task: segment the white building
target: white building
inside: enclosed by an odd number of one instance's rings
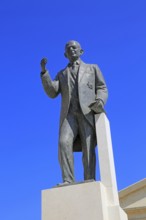
[[[121,206],[127,214],[128,216],[128,220],[146,220],[146,178],[124,189],[119,192],[119,198]]]

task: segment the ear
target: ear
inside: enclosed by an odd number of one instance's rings
[[[80,51],[81,56],[84,52],[84,50],[82,48]]]

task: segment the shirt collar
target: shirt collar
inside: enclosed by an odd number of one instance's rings
[[[76,62],[70,63],[67,65],[70,67],[74,65],[80,65],[81,61],[79,60],[74,61]]]

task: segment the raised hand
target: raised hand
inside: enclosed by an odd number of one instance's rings
[[[42,74],[44,72],[46,72],[46,70],[47,58],[43,58],[40,63],[41,65]]]

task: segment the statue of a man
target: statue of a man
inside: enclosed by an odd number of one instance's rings
[[[108,94],[106,85],[104,79],[100,70],[97,65],[93,64],[86,64],[79,58],[83,53],[81,46],[77,41],[72,40],[68,42],[65,46],[65,56],[69,61],[68,65],[62,70],[58,73],[54,80],[52,80],[48,71],[46,68],[47,59],[45,57],[41,61],[41,77],[43,85],[45,91],[49,97],[54,98],[60,93],[62,97],[62,103],[60,120],[59,143],[59,159],[61,167],[62,172],[63,184],[67,184],[71,183],[75,181],[74,177],[74,173],[73,152],[78,151],[82,151],[83,157],[84,176],[84,180],[95,179],[96,156],[95,153],[96,140],[95,127],[94,114],[102,112],[107,99]]]

